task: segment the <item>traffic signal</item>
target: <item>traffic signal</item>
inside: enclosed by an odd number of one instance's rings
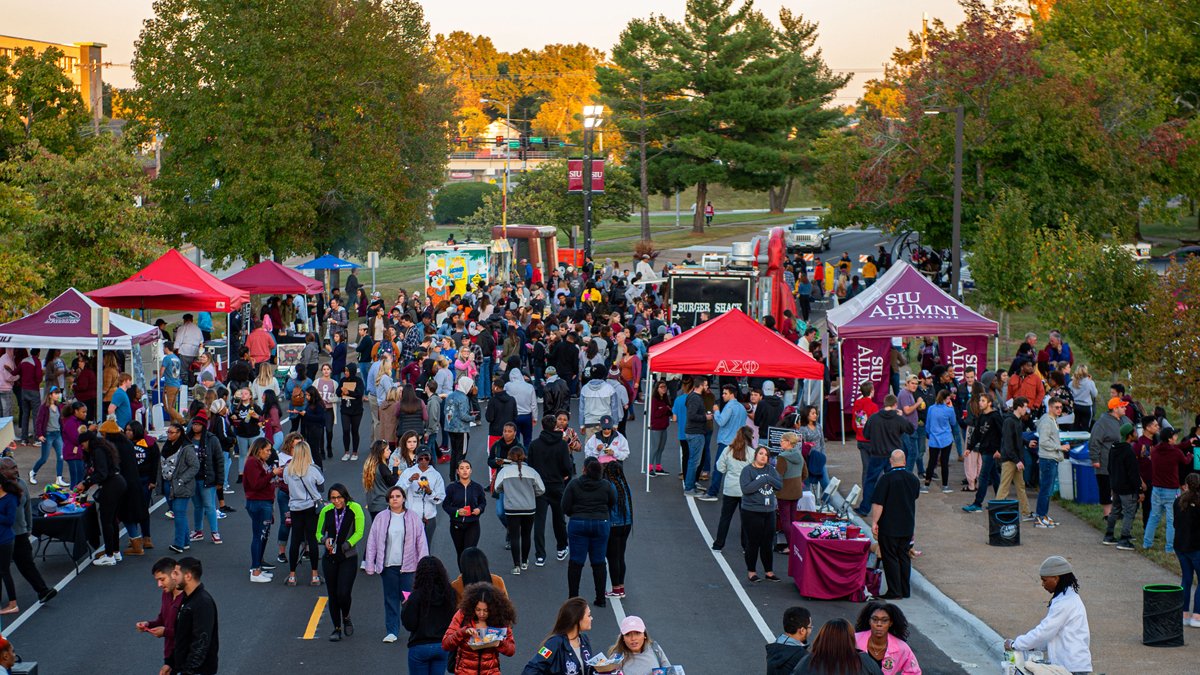
[[[502,136],[496,136],[495,139],[495,146],[500,147],[504,145],[504,137]]]
[[[469,147],[473,145],[475,139],[472,137],[468,137],[464,140],[466,140],[466,145]]]
[[[520,145],[520,149],[523,151],[529,148],[529,137],[526,135],[521,135],[519,138]]]
[[[542,141],[543,150],[549,150],[550,146],[550,141],[549,137],[544,137],[543,136]]]

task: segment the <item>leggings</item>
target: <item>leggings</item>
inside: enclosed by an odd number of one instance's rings
[[[925,478],[926,483],[930,482],[935,469],[935,463],[940,461],[942,487],[948,487],[948,471],[950,451],[953,445],[949,445],[945,447],[939,448],[929,445],[929,460],[926,467]]]
[[[4,544],[0,544],[0,578],[3,582],[4,588],[7,592],[10,604],[16,602],[16,595],[15,584],[10,570],[14,549],[14,541],[10,541]],[[28,536],[26,535],[17,535],[20,536]]]
[[[96,494],[96,499],[106,555],[112,555],[118,551],[120,539],[117,518],[118,507],[127,487],[126,481],[119,475],[112,475],[103,484]]]
[[[450,473],[449,473],[451,480],[456,479],[456,473],[458,465],[465,458],[466,433],[449,432],[450,446],[451,446]]]
[[[527,563],[532,542],[533,514],[515,515],[511,513],[506,513],[509,537],[514,567],[519,567],[523,561]]]
[[[341,630],[343,618],[349,618],[352,599],[352,590],[359,567],[359,560],[356,552],[352,555],[340,560],[335,560],[333,556],[327,555],[323,558],[323,568],[327,590],[329,614],[335,630]]]
[[[302,542],[307,543],[308,549],[307,554],[311,562],[313,573],[317,572],[318,566],[318,545],[316,537],[316,530],[318,515],[314,506],[304,509],[291,511],[292,527],[295,534],[291,538],[289,557],[290,571],[295,572],[299,562],[300,547]]]
[[[335,420],[335,409],[331,407],[325,409],[325,444],[327,455],[332,458],[334,446],[333,440],[334,436]]]
[[[607,543],[606,558],[613,587],[623,586],[625,576],[627,568],[625,557],[627,542],[631,529],[631,525],[611,526]]]
[[[356,414],[346,413],[342,413],[342,438],[345,451],[356,456],[360,441],[360,425],[363,415],[361,411]]]
[[[452,522],[450,526],[450,533],[456,552],[456,560],[460,559],[463,551],[468,548],[477,546],[480,539],[480,535],[481,529],[479,519],[473,521],[464,523],[458,523]]]
[[[750,511],[744,508],[740,510],[742,524],[747,533],[747,546],[745,552],[745,560],[748,572],[756,572],[756,557],[761,560],[765,572],[769,573],[773,571],[772,550],[775,531],[775,520],[776,516],[774,510],[768,512]]]

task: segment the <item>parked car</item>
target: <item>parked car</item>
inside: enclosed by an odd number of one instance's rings
[[[788,254],[798,251],[810,251],[817,252],[830,249],[831,243],[831,233],[822,227],[819,218],[815,216],[802,216],[794,221],[787,231],[785,240]]]

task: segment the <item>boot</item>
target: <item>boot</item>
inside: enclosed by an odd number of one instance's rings
[[[598,607],[602,607],[606,606],[606,584],[607,574],[606,563],[601,562],[592,564],[593,575],[596,592],[596,598],[594,605]]]
[[[569,597],[577,597],[579,594],[579,588],[581,580],[583,568],[583,564],[578,562],[570,561],[568,568],[568,577]]]
[[[130,537],[130,546],[122,552],[125,555],[139,556],[144,555],[143,544],[143,537]]]
[[[144,549],[148,550],[154,548],[153,544],[149,535],[144,535],[142,545]]]

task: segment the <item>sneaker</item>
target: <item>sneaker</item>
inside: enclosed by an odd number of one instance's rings
[[[624,596],[619,592],[617,587],[614,588],[606,592],[604,596],[614,598],[620,598]]]
[[[715,495],[711,495],[706,492],[702,495],[696,497],[699,501],[712,502],[718,501],[718,497]]]
[[[343,618],[343,629],[344,635],[348,636],[352,635],[354,631],[354,627],[352,623],[349,618]]]
[[[1034,528],[1050,528],[1054,527],[1053,525],[1048,523],[1044,518],[1038,517],[1035,522]]]
[[[390,633],[384,637],[382,641],[385,643],[393,643],[397,641],[397,636]]]
[[[539,567],[541,567],[545,565],[545,559],[542,557],[537,557],[535,561],[535,565]]]
[[[277,562],[281,564],[287,564],[288,560],[285,554],[281,553],[277,556]]]
[[[226,514],[237,511],[236,509],[230,506],[226,505],[221,507],[217,510],[222,513]]]
[[[329,637],[329,641],[335,641],[333,642],[341,641],[342,637],[342,630],[335,628]]]
[[[173,544],[168,546],[169,550],[177,554],[182,554],[184,551],[184,549]]]
[[[556,557],[558,561],[562,561],[566,559],[568,555],[569,549],[564,549],[556,552]]]
[[[973,513],[982,511],[982,507],[972,504],[961,508],[962,510],[969,513]]]
[[[529,566],[528,561],[521,563],[520,567],[522,571],[523,570],[527,570]]]
[[[274,569],[277,567],[273,564],[271,564],[267,561],[264,561],[260,566],[260,570],[269,571]]]
[[[203,536],[203,532],[199,530],[191,532],[193,533],[190,536],[190,541],[202,541],[204,537]]]
[[[1117,545],[1119,542],[1111,535],[1106,535],[1101,543],[1104,545]]]
[[[607,606],[606,601],[604,597],[600,597],[595,600],[593,604],[594,606],[603,608]]]
[[[271,575],[261,571],[259,575],[255,575],[251,572],[250,581],[256,583],[269,583],[272,579]]]
[[[700,498],[707,495],[706,491],[702,490],[698,488],[694,488],[689,491],[685,491],[684,496],[690,496],[696,498]]]
[[[1194,616],[1189,620],[1188,625],[1194,627],[1200,628],[1200,617]]]
[[[350,456],[349,453],[346,453],[342,456],[341,461],[346,462],[344,461],[349,461]]]
[[[117,561],[115,557],[106,555],[93,559],[93,565],[104,566],[113,566],[117,564]]]
[[[515,575],[519,575],[521,574],[521,570],[520,566],[515,566],[510,572],[510,574]]]
[[[226,512],[220,509],[218,509],[216,514],[218,519],[223,519],[227,517],[227,516]]]
[[[922,494],[927,494],[929,491],[929,484],[930,483],[927,482],[923,483],[919,491]]]
[[[1130,540],[1121,540],[1117,545],[1117,550],[1126,551],[1132,551],[1136,550],[1133,544]]]
[[[221,537],[219,533],[212,533],[211,537],[212,543],[218,545],[223,543]]]
[[[358,458],[357,454],[353,454],[349,457],[351,461],[358,461],[359,458]],[[349,633],[346,634],[349,635]]]
[[[118,552],[114,552],[113,557],[115,558],[116,562],[121,562],[123,559],[123,555],[121,552],[117,551]]]
[[[34,471],[30,469],[29,474],[29,483],[35,485],[37,484],[36,475]]]
[[[944,494],[948,494],[954,492],[953,488],[952,488],[947,485],[942,488],[942,493]]]
[[[170,518],[168,519],[173,519],[174,515],[172,510],[169,510],[165,512],[166,517]]]
[[[1025,514],[1020,518],[1024,522],[1032,522],[1037,520],[1037,516],[1033,512]]]

